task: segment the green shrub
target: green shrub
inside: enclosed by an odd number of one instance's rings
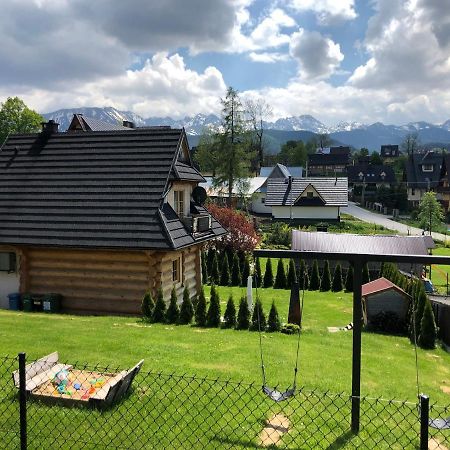
[[[266,319],[260,299],[257,299],[254,306],[251,321],[251,330],[256,331],[265,331],[266,325]]]
[[[250,313],[246,297],[242,296],[239,303],[238,313],[237,320],[236,328],[239,330],[248,330],[250,325]]]
[[[342,291],[343,287],[342,276],[342,272],[341,265],[337,262],[334,272],[331,290],[334,292],[337,292]]]
[[[158,323],[164,323],[166,319],[166,305],[163,296],[163,292],[161,287],[160,286],[157,293],[157,297],[153,311],[152,317],[152,321]]]
[[[319,290],[320,286],[320,280],[318,264],[317,260],[314,260],[312,266],[311,277],[309,281],[309,290],[314,291]]]
[[[366,262],[363,266],[362,275],[362,284],[366,284],[366,283],[370,282],[370,276],[369,272],[368,265]]]
[[[231,285],[230,284],[230,270],[228,256],[226,251],[224,251],[222,255],[221,262],[221,270],[220,285],[225,286]]]
[[[201,326],[202,327],[206,326],[206,319],[207,305],[203,287],[202,285],[198,298],[195,310],[195,322],[197,326]]]
[[[268,326],[268,331],[271,332],[275,332],[280,331],[281,327],[281,321],[280,321],[278,312],[274,302],[272,302],[271,308],[269,314],[267,326]]]
[[[260,260],[257,256],[255,263],[254,273],[255,279],[255,286],[261,287],[263,282],[262,274],[261,269]]]
[[[206,317],[206,325],[209,327],[218,327],[220,324],[220,317],[221,313],[220,308],[220,301],[219,296],[216,289],[213,284],[211,287],[211,294],[210,301]]]
[[[218,262],[217,253],[218,252],[214,251],[213,256],[213,257],[209,272],[210,276],[210,283],[213,284],[218,284],[220,281],[220,275]]]
[[[208,282],[208,274],[207,261],[207,257],[205,252],[202,252],[201,255],[201,262],[202,276],[202,280],[203,284],[207,284]]]
[[[269,257],[267,260],[265,274],[264,273],[263,287],[266,288],[272,288],[274,283],[272,265],[271,260]]]
[[[274,284],[274,288],[277,289],[285,289],[287,283],[285,270],[283,262],[281,258],[278,261],[277,267],[277,271]]]
[[[430,301],[427,299],[425,304],[421,321],[420,332],[418,339],[419,346],[425,349],[434,349],[436,345],[437,332],[437,328],[435,322],[434,316]]]
[[[184,289],[183,294],[183,299],[180,310],[179,321],[180,324],[190,324],[192,321],[194,314],[194,310],[193,305],[190,298],[190,293],[188,288],[187,285]]]
[[[151,321],[152,317],[153,310],[155,305],[150,291],[147,291],[144,296],[142,302],[142,312],[144,320],[149,321]]]
[[[349,265],[346,276],[345,285],[345,291],[348,292],[352,292],[353,290],[353,266],[351,265]]]
[[[166,321],[169,323],[173,324],[178,322],[179,316],[179,308],[177,302],[177,296],[175,286],[174,286],[171,292],[171,295],[169,304],[166,315]]]
[[[406,325],[404,321],[400,320],[399,316],[395,313],[391,311],[381,311],[372,318],[367,328],[370,330],[382,332],[392,334],[400,334],[402,335],[406,333]]]
[[[322,277],[320,285],[320,291],[325,292],[329,291],[331,288],[331,275],[329,266],[329,262],[330,261],[326,260],[324,266]]]
[[[303,290],[303,289],[307,290],[309,285],[308,274],[308,269],[303,259],[300,261],[298,277],[299,289]]]
[[[415,333],[417,340],[421,333],[421,325],[422,319],[424,312],[425,306],[428,300],[425,291],[423,284],[420,280],[417,280],[414,295],[414,308],[413,319],[415,322]]]
[[[282,326],[280,332],[281,330],[281,333],[292,335],[292,334],[296,334],[300,332],[300,326],[296,324],[288,323]]]
[[[238,256],[236,252],[233,255],[232,263],[231,280],[231,285],[234,286],[240,286],[242,282],[242,280],[240,268],[240,261]]]
[[[295,284],[293,283],[297,283],[297,278],[294,260],[290,258],[289,262],[287,278],[286,283],[286,288],[289,289]]]
[[[224,315],[224,327],[227,328],[234,328],[236,325],[236,310],[234,302],[232,297],[230,294],[230,296],[227,303],[226,309]]]

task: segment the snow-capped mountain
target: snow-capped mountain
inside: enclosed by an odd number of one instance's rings
[[[352,146],[356,148],[366,147],[372,150],[379,150],[381,144],[400,144],[407,133],[417,133],[421,143],[450,144],[450,119],[441,125],[437,125],[422,121],[414,122],[402,125],[388,125],[378,122],[368,125],[353,121],[341,122],[334,126],[327,126],[309,114],[278,119],[272,122],[265,122],[266,135],[269,136],[271,130],[276,130],[291,133],[288,139],[295,139],[295,133],[308,132],[330,134],[330,137],[343,144]],[[192,136],[192,145],[196,145],[199,136],[208,128],[220,129],[220,118],[213,114],[199,114],[181,119],[175,119],[168,117],[156,117],[144,118],[130,111],[121,111],[111,107],[100,108],[90,107],[63,109],[43,115],[47,119],[53,119],[59,123],[62,131],[66,130],[74,113],[81,113],[89,117],[93,117],[104,122],[115,123],[120,123],[124,120],[133,121],[138,127],[164,125],[176,128],[184,127],[188,135]]]

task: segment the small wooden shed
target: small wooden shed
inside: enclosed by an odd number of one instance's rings
[[[400,320],[405,320],[406,318],[411,299],[410,295],[389,280],[383,277],[362,285],[363,318],[365,325],[370,324],[371,320],[381,312],[391,312],[396,314]]]

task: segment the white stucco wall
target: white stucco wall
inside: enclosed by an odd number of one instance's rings
[[[272,211],[272,207],[266,206],[265,203],[262,203],[262,199],[266,197],[266,193],[254,193],[252,196],[251,209],[254,213],[261,214],[270,214]]]
[[[174,199],[174,191],[184,191],[184,215],[187,216],[189,215],[190,207],[190,201],[193,187],[191,183],[175,182],[166,197],[166,201],[170,204],[175,211],[176,211]]]
[[[317,219],[321,220],[332,219],[337,220],[339,216],[339,207],[335,206],[322,206],[318,207],[310,206],[295,206],[291,208],[287,206],[272,206],[272,215],[274,218],[285,219]]]

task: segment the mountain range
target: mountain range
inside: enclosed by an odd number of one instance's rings
[[[358,149],[364,147],[372,151],[379,150],[382,144],[400,144],[408,133],[416,133],[421,143],[427,146],[446,147],[450,144],[450,119],[439,125],[421,121],[408,123],[404,125],[386,125],[380,122],[369,124],[364,124],[357,122],[341,122],[334,126],[327,126],[309,114],[278,119],[272,122],[266,121],[264,125],[269,153],[275,153],[279,151],[281,145],[288,140],[307,140],[319,133],[329,134],[332,140],[337,144],[348,145]],[[137,127],[165,125],[175,128],[184,127],[188,135],[190,146],[198,145],[199,138],[205,128],[216,128],[220,126],[220,118],[213,114],[199,114],[181,119],[175,119],[168,117],[156,117],[144,118],[130,111],[121,111],[111,107],[84,107],[57,110],[43,115],[46,119],[52,119],[59,123],[62,131],[67,129],[74,113],[80,113],[88,117],[93,117],[99,120],[110,123],[120,123],[124,120],[133,121]]]

